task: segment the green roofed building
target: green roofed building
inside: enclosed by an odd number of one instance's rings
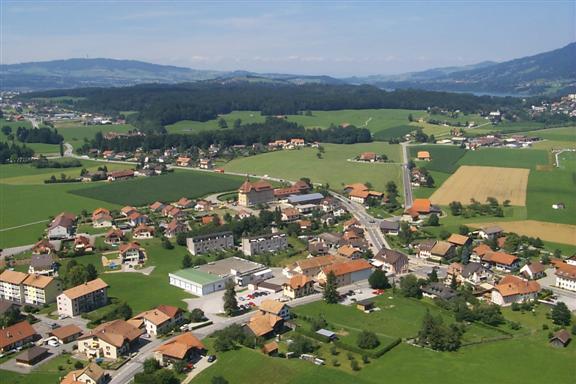
[[[190,292],[195,295],[202,296],[224,289],[226,281],[231,278],[228,276],[223,277],[215,274],[204,272],[194,268],[189,268],[187,269],[183,269],[169,274],[170,284]]]

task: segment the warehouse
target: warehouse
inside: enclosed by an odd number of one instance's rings
[[[229,277],[223,277],[205,272],[200,271],[194,268],[189,268],[187,269],[183,269],[169,274],[169,279],[170,285],[178,287],[198,296],[203,296],[224,289],[225,284]]]

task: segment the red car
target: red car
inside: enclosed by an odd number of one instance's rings
[[[247,304],[253,307],[257,305],[253,302],[250,302]]]

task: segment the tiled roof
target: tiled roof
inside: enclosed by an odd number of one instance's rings
[[[540,286],[537,282],[533,281],[527,281],[515,276],[505,276],[494,288],[504,297],[516,295],[535,293],[540,291]]]
[[[51,331],[50,330],[50,335],[54,336],[61,340],[62,340],[74,335],[80,334],[84,331],[76,325],[72,324],[70,324],[55,329]]]
[[[17,285],[21,284],[27,277],[28,275],[25,273],[14,271],[6,270],[0,274],[0,281],[5,282],[6,282]]]
[[[30,274],[23,283],[23,284],[34,287],[42,289],[46,288],[46,287],[54,281],[54,278],[47,276],[40,275],[34,274]]]
[[[191,332],[187,332],[173,338],[168,341],[154,350],[166,356],[167,356],[179,359],[183,359],[190,349],[205,349],[204,344],[195,336]]]
[[[97,279],[93,280],[77,286],[69,289],[63,292],[64,295],[71,299],[75,299],[88,294],[108,287],[108,284],[98,277]]]
[[[10,326],[0,329],[0,350],[10,345],[26,339],[36,334],[36,332],[32,326],[26,321],[23,321]]]
[[[339,276],[355,272],[372,268],[371,264],[367,261],[362,259],[354,260],[345,262],[333,264],[327,266],[323,268],[323,271],[326,275],[330,272],[334,272],[335,276]]]
[[[259,307],[259,309],[266,312],[275,314],[279,314],[284,307],[286,305],[276,300],[267,299],[262,301]]]

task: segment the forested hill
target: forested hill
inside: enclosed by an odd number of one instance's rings
[[[222,83],[211,81],[206,82],[171,85],[143,85],[121,88],[92,88],[50,91],[26,94],[24,98],[69,96],[80,98],[73,107],[82,111],[106,113],[114,115],[122,111],[138,111],[134,123],[141,128],[155,128],[186,119],[200,121],[205,121],[216,118],[218,114],[225,114],[235,110],[259,110],[265,115],[295,114],[307,110],[330,110],[384,108],[425,109],[432,106],[454,110],[458,109],[465,112],[474,112],[490,110],[498,108],[519,106],[521,100],[513,98],[480,97],[468,94],[461,94],[415,90],[402,90],[388,92],[373,86],[335,85],[311,84],[300,85],[256,83]]]

